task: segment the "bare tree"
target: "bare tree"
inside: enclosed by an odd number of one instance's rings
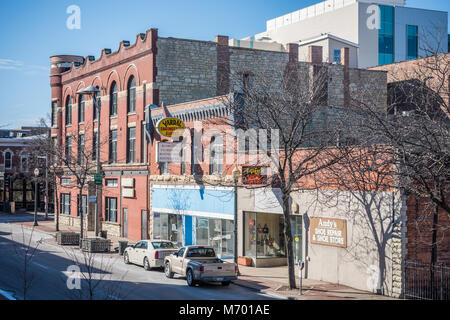
[[[283,232],[289,273],[289,285],[291,289],[296,287],[293,242],[291,230],[290,198],[292,193],[298,190],[315,189],[315,184],[310,182],[316,173],[340,160],[330,147],[336,146],[339,134],[342,129],[332,125],[331,118],[340,118],[344,113],[339,112],[340,108],[328,106],[328,66],[303,63],[289,63],[285,69],[266,72],[240,73],[230,80],[234,93],[223,101],[231,117],[224,121],[234,129],[238,156],[235,163],[243,164],[238,158],[243,155],[245,163],[267,167],[266,181],[256,186],[243,186],[249,188],[279,188],[281,192],[281,203],[284,219],[284,228]],[[240,132],[247,133],[248,143],[239,139]],[[252,150],[258,153],[259,158],[251,159]]]

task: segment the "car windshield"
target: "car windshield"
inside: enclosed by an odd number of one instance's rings
[[[190,248],[186,256],[189,257],[202,257],[200,258],[209,257],[215,257],[215,253],[213,249],[211,248]]]
[[[152,245],[154,249],[176,249],[177,247],[171,242],[152,242]]]

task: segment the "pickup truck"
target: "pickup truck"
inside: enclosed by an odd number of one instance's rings
[[[194,286],[201,282],[220,282],[224,287],[230,284],[231,280],[236,280],[238,269],[236,263],[228,263],[223,261],[217,257],[213,247],[203,246],[187,246],[165,257],[165,262],[164,264],[166,277],[173,278],[174,274],[178,274],[186,277],[187,283],[190,286]]]

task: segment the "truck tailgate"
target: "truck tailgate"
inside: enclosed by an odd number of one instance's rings
[[[204,277],[208,277],[229,276],[235,276],[235,267],[234,263],[209,263],[207,264],[203,264],[204,268],[204,270],[202,274]]]

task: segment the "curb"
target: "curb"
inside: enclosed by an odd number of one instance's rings
[[[233,284],[252,291],[269,295],[279,299],[286,300],[298,300],[294,298],[281,295],[278,294],[271,290],[265,289],[261,289],[255,288],[251,286],[240,283],[235,283],[237,282],[232,281]]]

